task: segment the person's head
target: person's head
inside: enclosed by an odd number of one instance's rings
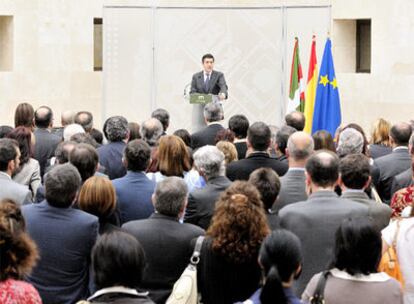
[[[265,214],[258,190],[250,183],[243,181],[236,181],[227,188],[221,195],[216,204],[216,208],[206,235],[212,239],[212,249],[218,254],[225,257],[228,260],[236,264],[251,261],[256,258],[261,244],[263,240],[270,232]]]
[[[298,131],[303,131],[303,130],[305,126],[305,117],[303,113],[301,112],[295,111],[290,113],[285,116],[285,121],[287,126],[290,126],[294,128]]]
[[[313,139],[310,135],[303,131],[299,131],[292,134],[289,138],[287,144],[286,150],[286,154],[289,158],[289,162],[294,162],[296,163],[301,162],[305,162],[313,154],[314,150],[314,144]]]
[[[220,141],[226,141],[232,143],[234,142],[235,136],[234,132],[228,129],[223,129],[219,131],[218,131],[215,137],[215,143],[217,143]]]
[[[136,140],[129,141],[125,148],[124,153],[124,157],[123,159],[125,167],[130,171],[136,172],[145,171],[149,165],[151,157],[151,150],[148,144],[144,141],[140,139],[134,139]]]
[[[23,280],[25,276],[29,274],[32,268],[35,264],[38,257],[38,253],[35,243],[31,240],[29,236],[25,231],[25,221],[19,206],[12,200],[5,199],[0,202],[0,282],[4,281],[8,279]]]
[[[196,168],[198,172],[208,180],[216,177],[225,175],[225,155],[215,146],[207,145],[200,148],[195,152],[193,156],[195,168]]]
[[[382,118],[379,118],[374,124],[372,129],[371,138],[371,143],[381,145],[390,146],[389,134],[391,127],[391,126],[390,122]]]
[[[71,110],[67,110],[67,111],[62,112],[61,117],[61,126],[64,127],[66,126],[74,123],[76,112],[75,112]]]
[[[191,147],[191,142],[192,144],[191,137],[191,136],[187,129],[178,129],[172,134],[179,137],[184,141],[184,142],[187,147]]]
[[[341,159],[339,164],[340,182],[341,186],[350,189],[365,189],[369,184],[371,179],[370,176],[370,167],[369,158],[363,154],[359,153],[360,154],[350,154]]]
[[[1,126],[0,127],[0,138],[4,138],[8,136],[8,134],[9,134],[13,131],[13,127],[5,125]]]
[[[69,141],[73,135],[77,134],[81,134],[85,133],[85,131],[81,125],[77,124],[69,124],[64,127],[63,136],[64,141]]]
[[[238,155],[237,150],[234,144],[230,142],[226,141],[220,141],[216,143],[216,147],[224,154],[225,160],[225,165],[227,165],[232,162],[238,160]]]
[[[336,143],[340,142],[339,141],[339,136],[341,132],[347,129],[351,128],[357,131],[362,135],[363,141],[362,153],[368,156],[369,156],[369,143],[364,130],[359,124],[355,123],[349,123],[341,130],[337,138],[335,139],[337,139]]]
[[[273,125],[268,125],[271,133],[271,142],[270,147],[273,151],[274,149],[274,148],[276,144],[276,136],[278,132],[281,129],[277,126]]]
[[[222,120],[224,116],[223,114],[223,110],[222,106],[218,103],[217,103],[212,102],[205,105],[203,112],[206,123],[208,123],[220,121]]]
[[[263,270],[265,278],[260,297],[261,304],[281,303],[282,304],[288,303],[283,290],[283,283],[290,284],[292,280],[296,278],[300,275],[303,257],[302,256],[302,252],[301,243],[298,237],[293,233],[284,229],[275,229],[271,234],[266,237],[261,246],[259,254],[259,263]]]
[[[134,122],[130,122],[128,123],[129,135],[129,141],[131,141],[137,139],[141,139],[140,129],[140,125],[138,123]]]
[[[161,123],[158,119],[154,118],[151,118],[143,122],[141,126],[141,133],[142,139],[146,142],[147,142],[150,147],[154,147],[158,145],[160,139],[163,133],[163,127]]]
[[[90,133],[79,133],[75,134],[70,137],[70,141],[71,141],[75,142],[79,144],[83,143],[84,144],[88,144],[96,148],[98,147],[98,145],[96,141],[92,136]]]
[[[276,137],[276,141],[275,145],[276,151],[277,151],[282,155],[286,155],[286,150],[289,137],[297,131],[295,128],[288,126],[284,126],[277,132]]]
[[[378,272],[378,267],[381,257],[382,248],[381,233],[370,217],[352,217],[344,220],[340,226],[336,231],[335,236],[334,257],[331,267],[344,271],[351,275],[367,275]]]
[[[36,111],[34,116],[35,118],[35,126],[38,128],[42,129],[51,128],[53,125],[53,113],[51,109],[49,107],[45,106],[40,106]]]
[[[45,185],[45,196],[47,201],[49,205],[59,208],[67,208],[71,207],[75,200],[77,196],[78,191],[81,184],[81,177],[77,169],[73,165],[66,163],[67,164],[58,165],[54,166],[48,173],[45,178],[44,187]]]
[[[229,129],[235,133],[235,137],[238,139],[243,139],[247,137],[247,133],[249,126],[249,121],[246,116],[242,115],[233,115],[229,120],[228,125]]]
[[[356,130],[352,128],[347,128],[340,132],[336,150],[339,157],[341,158],[347,155],[352,154],[362,153],[364,146],[364,140],[362,134]]]
[[[188,189],[186,184],[182,178],[171,176],[157,183],[154,193],[152,197],[153,202],[155,210],[159,213],[163,215],[173,217],[177,219],[182,215],[185,209],[187,203],[187,199]]]
[[[249,148],[251,148],[256,151],[265,151],[269,148],[271,136],[270,128],[265,123],[261,122],[255,122],[249,127],[247,135],[247,144]]]
[[[162,136],[159,142],[158,153],[158,169],[163,175],[168,176],[178,176],[183,177],[185,172],[189,171],[191,169],[190,162],[190,158],[188,150],[185,144],[182,139],[174,135],[165,135],[167,136]]]
[[[97,241],[92,250],[92,265],[94,281],[97,289],[107,288],[117,286],[121,286],[133,289],[137,289],[141,283],[146,263],[144,249],[136,238],[126,232],[118,231],[113,232],[102,235]]]
[[[314,143],[314,149],[315,151],[322,150],[328,150],[334,152],[336,152],[335,145],[332,136],[328,131],[324,130],[319,130],[312,135]]]
[[[212,54],[206,54],[202,56],[202,63],[204,71],[210,74],[214,67],[214,58]]]
[[[78,143],[71,141],[64,141],[60,143],[59,143],[55,151],[55,156],[57,165],[58,164],[63,164],[68,162],[69,160],[69,155],[70,153]]]
[[[103,143],[103,133],[100,131],[94,128],[92,128],[90,132],[89,131],[89,135],[97,142],[95,143],[102,145]]]
[[[392,126],[389,133],[390,139],[391,144],[395,147],[400,146],[408,146],[408,144],[412,131],[411,125],[407,123],[403,122],[401,122]]]
[[[273,204],[274,204],[278,195],[280,191],[281,185],[279,177],[271,168],[260,168],[255,170],[250,174],[249,181],[252,184],[256,187],[260,194],[261,199],[264,205],[265,210],[266,214],[270,208],[271,209]]]
[[[93,126],[93,116],[91,112],[85,111],[80,111],[75,115],[74,120],[75,123],[81,125],[85,131],[85,132],[89,133],[92,130]]]
[[[409,151],[412,156],[412,160],[413,159],[414,153],[414,131],[410,137],[409,142],[409,150],[411,151]]]
[[[15,111],[14,119],[15,127],[23,126],[28,128],[32,128],[33,127],[34,119],[34,110],[31,104],[27,103],[20,103],[17,107]]]
[[[98,167],[99,159],[98,154],[95,148],[91,145],[81,143],[83,144],[77,144],[72,150],[69,155],[69,161],[78,171],[80,175],[83,182],[84,182],[89,178],[94,175]]]
[[[152,112],[151,117],[154,118],[158,119],[161,123],[163,127],[163,131],[165,132],[168,129],[170,121],[170,116],[168,111],[164,109],[160,108]]]
[[[21,126],[16,128],[6,137],[16,140],[18,142],[20,153],[20,166],[22,166],[29,161],[29,160],[33,155],[32,134],[31,130],[30,129],[26,127]]]
[[[328,150],[321,150],[314,153],[308,160],[305,167],[306,171],[306,183],[308,187],[315,186],[321,188],[332,188],[336,185],[338,178],[339,159],[336,154]]]
[[[111,181],[107,177],[99,176],[94,176],[85,181],[85,182],[82,186],[79,194],[78,203],[79,208],[84,211],[103,219],[107,218],[114,213],[116,206],[116,196],[115,189]]]
[[[11,176],[19,167],[20,163],[20,151],[18,142],[16,140],[7,138],[2,138],[4,139],[0,139],[0,171],[5,172]]]
[[[128,122],[125,117],[119,116],[113,116],[109,118],[108,118],[105,123],[105,130],[104,134],[106,131],[107,139],[111,142],[119,142],[125,140],[127,140],[129,135]]]

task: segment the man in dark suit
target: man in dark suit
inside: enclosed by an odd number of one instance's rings
[[[143,220],[133,221],[123,225],[123,229],[135,236],[142,245],[145,252],[147,265],[141,285],[142,288],[150,292],[149,296],[158,304],[164,303],[171,292],[174,284],[184,270],[189,261],[193,249],[190,245],[192,240],[197,237],[204,234],[204,230],[191,224],[183,224],[179,223],[179,218],[181,218],[185,209],[187,194],[187,187],[185,183],[181,178],[175,177],[169,177],[158,183],[153,197],[153,201],[156,212],[148,219]]]
[[[151,180],[146,176],[145,171],[149,164],[151,152],[150,148],[147,143],[142,140],[133,140],[127,144],[124,153],[124,164],[128,171],[124,177],[112,181],[115,188],[117,196],[117,208],[120,214],[120,220],[122,224],[133,220],[144,219],[148,218],[154,211],[151,201],[151,197],[154,191],[155,186],[155,182]]]
[[[51,109],[46,106],[42,106],[36,110],[35,115],[35,126],[36,128],[34,132],[35,140],[34,153],[34,157],[39,163],[41,176],[43,177],[47,164],[51,157],[53,157],[55,150],[57,146],[62,140],[62,138],[50,132],[53,126],[53,113]]]
[[[308,134],[304,132],[296,132],[289,137],[287,145],[286,152],[288,159],[289,168],[285,175],[281,179],[281,187],[279,195],[273,207],[273,211],[277,212],[288,204],[295,203],[301,201],[305,201],[307,197],[305,179],[305,165],[308,158],[313,154],[314,148],[314,143],[312,137]]]
[[[308,160],[306,164],[306,182],[308,191],[310,194],[307,200],[289,205],[280,210],[279,214],[281,227],[289,230],[296,234],[300,239],[302,243],[303,263],[302,273],[300,277],[294,284],[294,289],[296,294],[301,295],[306,285],[314,274],[327,269],[328,265],[333,258],[334,236],[335,232],[343,220],[353,216],[368,216],[368,208],[362,204],[344,199],[338,197],[334,191],[335,186],[338,180],[338,172],[339,160],[336,154],[325,150],[321,150],[312,155]]]
[[[26,221],[27,230],[30,236],[36,243],[39,250],[40,258],[28,279],[40,293],[43,303],[48,304],[60,303],[65,304],[71,304],[86,298],[89,294],[88,288],[90,281],[89,272],[91,251],[98,235],[98,218],[80,210],[71,207],[76,198],[80,185],[80,176],[76,168],[69,164],[58,165],[50,170],[45,178],[46,200],[38,204],[25,205],[21,210]]]
[[[250,173],[259,168],[266,167],[273,169],[280,177],[285,174],[288,168],[287,164],[275,159],[270,158],[268,151],[271,140],[271,133],[269,128],[264,122],[257,122],[249,126],[247,138],[248,154],[246,158],[229,164],[226,169],[226,174],[229,179],[233,181],[236,180],[248,180]]]
[[[339,168],[340,174],[340,180],[339,184],[342,190],[342,198],[351,200],[363,204],[369,208],[369,214],[380,231],[389,224],[392,211],[388,205],[371,200],[365,192],[365,189],[369,187],[371,182],[369,158],[362,154],[350,154],[341,159]]]
[[[215,138],[218,132],[224,129],[220,122],[223,118],[223,110],[220,104],[216,103],[208,103],[204,108],[204,116],[207,126],[201,130],[192,134],[191,136],[192,148],[194,150],[206,145],[215,145]]]
[[[184,221],[201,227],[206,230],[208,228],[215,209],[215,204],[218,199],[220,194],[230,186],[231,182],[225,175],[224,154],[214,146],[204,146],[193,155],[195,167],[201,176],[205,179],[207,184],[204,188],[195,190],[189,194],[188,203],[185,214]]]
[[[112,116],[106,120],[104,128],[105,128],[105,133],[109,142],[108,144],[102,146],[97,149],[99,156],[99,160],[100,164],[106,168],[106,173],[111,180],[116,178],[120,178],[126,174],[126,170],[122,162],[123,153],[127,142],[129,137],[129,133],[128,124],[127,120],[121,116]]]
[[[390,141],[393,148],[392,153],[378,158],[374,161],[374,165],[379,169],[379,179],[375,183],[376,188],[383,202],[390,204],[391,194],[392,179],[400,173],[410,168],[411,164],[411,158],[407,147],[412,132],[411,125],[407,123],[399,123],[392,126],[390,130]]]
[[[235,137],[234,144],[236,148],[238,156],[238,160],[244,159],[246,157],[247,147],[246,140],[247,142],[247,133],[249,126],[249,122],[245,115],[233,115],[229,120],[228,125],[229,129],[235,133]]]
[[[397,175],[392,179],[391,194],[391,199],[395,192],[396,192],[401,189],[408,187],[413,184],[413,178],[412,167],[411,167],[406,170],[402,172]],[[414,133],[413,133],[410,138],[409,143],[409,151],[412,162],[414,162]]]

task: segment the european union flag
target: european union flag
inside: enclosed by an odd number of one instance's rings
[[[336,77],[335,75],[334,66],[331,49],[331,40],[328,38],[326,42],[323,56],[319,74],[318,83],[315,100],[313,120],[312,130],[312,134],[319,130],[327,130],[333,137],[336,130],[341,122],[341,112],[339,95]]]

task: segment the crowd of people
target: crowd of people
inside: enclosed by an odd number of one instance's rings
[[[205,128],[191,134],[185,129],[169,131],[170,115],[164,108],[155,110],[149,119],[139,124],[120,116],[109,116],[100,132],[95,126],[92,113],[67,111],[61,115],[61,127],[54,127],[54,111],[45,105],[35,110],[29,103],[17,105],[15,113],[15,127],[0,125],[0,303],[50,304],[59,303],[166,303],[176,283],[187,266],[200,236],[204,236],[197,259],[197,285],[201,304],[255,303],[318,303],[322,299],[328,304],[363,303],[371,304],[414,303],[414,241],[413,176],[414,154],[413,122],[390,123],[382,118],[376,121],[369,136],[357,123],[342,124],[334,135],[322,130],[310,135],[304,132],[305,118],[301,112],[288,113],[282,126],[269,125],[259,121],[251,123],[244,115],[235,115],[223,126],[223,108],[213,102],[204,107]],[[395,249],[403,280],[380,271],[380,260],[390,247]]]

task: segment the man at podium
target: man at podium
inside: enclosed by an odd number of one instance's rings
[[[201,94],[211,94],[216,96],[221,101],[227,99],[228,95],[228,88],[223,73],[218,71],[213,70],[214,64],[214,56],[210,54],[205,54],[202,58],[203,71],[197,73],[192,76],[192,78],[190,94],[198,93]],[[192,121],[193,131],[197,131],[206,125],[204,119],[203,113],[203,109],[204,105],[200,104],[194,104],[193,107]]]

